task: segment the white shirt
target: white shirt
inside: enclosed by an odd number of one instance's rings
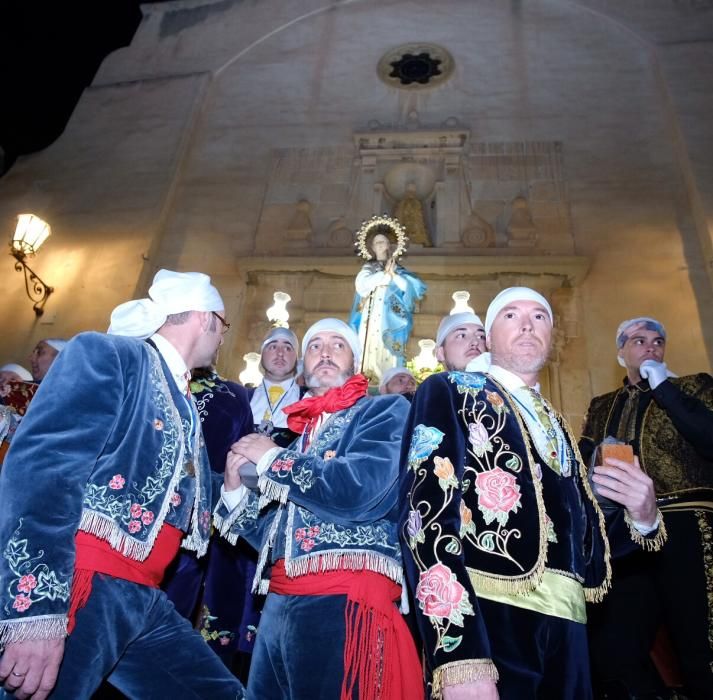
[[[274,427],[281,428],[287,428],[287,418],[282,409],[300,399],[300,387],[296,384],[294,376],[279,382],[275,382],[265,378],[261,384],[256,387],[250,403],[253,415],[253,423],[257,425],[261,423],[267,411],[272,415],[270,419]],[[267,393],[272,386],[280,386],[285,392],[279,399],[271,404]]]
[[[171,342],[161,335],[157,333],[149,338],[154,344],[168,366],[170,372],[180,391],[186,395],[188,388],[188,379],[190,375],[189,369],[181,355]]]

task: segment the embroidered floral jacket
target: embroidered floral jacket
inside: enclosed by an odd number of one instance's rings
[[[298,442],[279,452],[259,481],[260,496],[251,492],[230,514],[221,500],[215,514],[215,521],[229,540],[235,542],[239,536],[244,537],[260,552],[254,590],[266,593],[270,581],[262,575],[266,564],[284,558],[287,575],[293,577],[315,571],[341,569],[361,570],[366,569],[382,573],[398,583],[402,582],[402,561],[397,529],[398,507],[398,482],[400,442],[409,407],[408,402],[397,394],[362,399],[353,406],[330,415],[305,453],[298,450]]]
[[[57,637],[65,635],[75,554],[74,537],[78,529],[94,534],[131,559],[142,560],[147,557],[164,521],[188,533],[182,546],[204,553],[211,524],[212,481],[200,430],[191,432],[191,409],[188,400],[181,394],[157,350],[145,341],[96,333],[82,333],[69,342],[39,388],[15,436],[0,475],[0,642],[7,643],[24,639]]]
[[[537,588],[546,568],[580,582],[587,600],[600,600],[609,585],[611,572],[604,518],[591,492],[580,458],[569,476],[561,476],[542,463],[513,396],[489,376],[478,373],[450,372],[431,376],[418,388],[406,429],[403,448],[402,521],[406,573],[416,601],[416,614],[433,680],[433,695],[439,697],[442,686],[484,678],[497,679],[487,630],[479,610],[475,589],[496,594],[522,594]],[[644,539],[624,522],[617,525],[623,531],[631,549]],[[575,442],[565,421],[558,417],[573,455],[579,458]]]

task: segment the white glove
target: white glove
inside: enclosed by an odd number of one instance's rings
[[[654,389],[658,386],[670,376],[676,376],[668,371],[666,363],[648,359],[641,363],[639,369],[639,373],[642,378],[647,379],[650,387]]]

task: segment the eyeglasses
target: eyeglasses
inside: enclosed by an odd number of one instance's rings
[[[212,315],[214,316],[221,322],[222,326],[222,334],[224,334],[230,329],[231,325],[231,324],[225,321],[225,319],[216,312],[215,311],[211,311]]]

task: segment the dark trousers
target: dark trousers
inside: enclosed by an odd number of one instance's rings
[[[254,648],[248,687],[248,698],[259,700],[339,700],[344,674],[344,649],[346,633],[345,618],[346,595],[308,596],[297,596],[269,593],[266,599]]]
[[[93,579],[92,592],[86,606],[77,613],[75,628],[66,641],[64,655],[55,689],[50,695],[51,700],[87,700],[105,678],[126,696],[134,700],[196,700],[203,698],[234,700],[245,697],[240,683],[225,667],[187,620],[180,616],[162,591],[97,573]]]
[[[492,657],[500,675],[497,686],[500,700],[591,700],[592,694],[587,646],[586,625],[480,598],[478,602],[490,639]]]
[[[688,512],[677,512],[664,515],[669,538],[662,551],[655,553],[639,552],[614,562],[614,576],[612,589],[602,604],[590,606],[589,627],[593,673],[597,686],[605,687],[610,683],[619,683],[633,696],[664,692],[664,686],[649,655],[659,625],[663,622],[668,629],[684,679],[686,696],[698,700],[713,700],[713,560],[706,565],[703,538],[713,536],[713,515]],[[706,546],[713,551],[713,539]]]

